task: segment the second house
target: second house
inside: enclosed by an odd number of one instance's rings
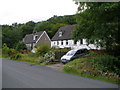
[[[46,32],[47,31],[43,31],[39,32],[33,32],[32,34],[28,34],[23,38],[23,42],[26,44],[27,48],[33,52],[35,52],[34,47],[35,49],[35,46],[43,45],[44,44],[49,44],[47,45],[51,46],[51,41],[49,37]]]

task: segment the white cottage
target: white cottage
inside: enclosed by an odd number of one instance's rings
[[[60,28],[59,29],[53,37],[52,39],[51,46],[53,47],[54,46],[60,48],[65,48],[78,49],[82,48],[93,49],[101,49],[99,48],[95,45],[93,44],[89,44],[87,47],[87,44],[86,39],[83,39],[79,40],[75,43],[73,39],[72,38],[72,30],[74,30],[75,25],[67,25],[69,26],[65,26]]]

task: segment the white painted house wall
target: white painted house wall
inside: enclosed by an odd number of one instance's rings
[[[100,47],[98,47],[94,44],[89,44],[87,47],[87,44],[86,39],[83,39],[82,43],[83,41],[82,45],[80,40],[78,40],[75,45],[74,40],[63,40],[55,41],[51,41],[51,47],[55,47],[53,46],[60,48],[69,48],[74,49],[87,48],[88,50],[91,49],[100,49]],[[62,43],[63,41],[63,45]],[[67,43],[68,41],[68,45]]]
[[[31,44],[26,44],[27,48],[30,49],[31,49]]]

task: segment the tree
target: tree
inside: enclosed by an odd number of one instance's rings
[[[80,3],[80,5],[78,9],[78,11],[81,13],[78,13],[76,17],[77,19],[77,23],[76,28],[73,33],[73,37],[76,41],[77,40],[84,38],[92,40],[96,40],[96,41],[101,47],[105,47],[107,51],[111,51],[115,50],[116,47],[120,49],[120,38],[119,40],[118,36],[120,33],[120,29],[119,31],[118,27],[120,24],[120,22],[118,20],[119,17],[118,17],[120,14],[119,10],[120,6],[120,3],[114,2],[88,2],[86,3]]]
[[[54,16],[47,20],[48,21],[53,24],[59,23],[68,24],[76,24],[76,20],[75,15],[71,15],[59,16],[54,15]]]
[[[33,32],[35,25],[36,24],[32,21],[30,21],[25,24],[21,25],[18,29],[22,31],[22,37],[23,37],[27,34],[31,34]]]
[[[2,43],[6,43],[8,47],[13,48],[16,43],[20,40],[22,39],[21,32],[20,30],[15,29],[14,30],[12,26],[4,25],[2,27]]]

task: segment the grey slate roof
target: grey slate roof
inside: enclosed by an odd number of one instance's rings
[[[60,28],[59,29],[53,37],[52,39],[53,41],[58,40],[67,40],[72,39],[72,35],[71,35],[73,28],[74,30],[75,25],[67,25],[69,26],[65,26]],[[59,32],[62,32],[62,36],[60,38],[59,36]]]
[[[24,43],[27,44],[35,43],[42,34],[44,31],[40,31],[42,32],[37,32],[33,34],[27,34],[24,39]],[[38,36],[36,40],[33,40],[33,36],[35,35],[39,35]]]

